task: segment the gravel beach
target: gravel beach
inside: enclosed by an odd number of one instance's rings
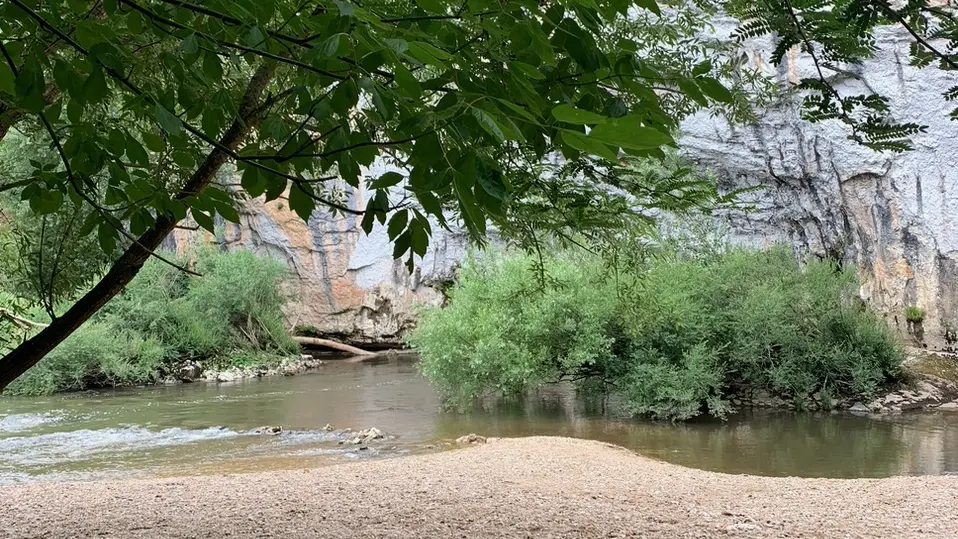
[[[843,480],[757,477],[720,474],[685,468],[641,457],[623,449],[598,442],[561,438],[534,437],[498,440],[484,445],[433,454],[335,465],[307,470],[212,476],[0,487],[0,538],[130,537],[141,538],[311,538],[324,537],[430,538],[540,537],[601,538],[767,538],[958,538],[958,477],[901,477],[873,480]]]

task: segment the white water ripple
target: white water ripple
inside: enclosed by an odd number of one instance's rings
[[[62,417],[47,413],[43,414],[32,414],[26,413],[24,414],[12,414],[0,417],[0,433],[12,433],[26,431],[42,425],[59,421],[63,418]]]
[[[0,467],[5,465],[33,466],[59,463],[65,461],[85,459],[102,453],[129,452],[241,436],[246,434],[220,427],[197,429],[168,428],[156,431],[137,426],[118,428],[88,429],[28,436],[0,438]]]

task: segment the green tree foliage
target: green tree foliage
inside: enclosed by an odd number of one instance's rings
[[[629,265],[611,279],[609,265],[601,258],[578,251],[562,251],[545,259],[549,280],[543,287],[534,279],[532,254],[486,252],[466,265],[445,309],[427,309],[409,341],[421,354],[421,368],[452,406],[462,407],[488,392],[514,393],[546,383],[569,380],[595,387],[596,383],[621,396],[634,413],[661,419],[685,420],[704,411],[722,418],[729,410],[728,391],[745,387],[769,391],[802,405],[815,395],[865,398],[898,375],[904,354],[882,323],[854,301],[854,275],[822,260],[799,265],[787,249],[777,248],[766,251],[730,250],[693,257],[680,256],[668,249],[653,253],[645,263]]]
[[[505,225],[528,209],[522,204],[566,189],[569,181],[543,182],[535,165],[553,153],[589,166],[618,159],[619,152],[635,156],[662,156],[682,115],[701,107],[741,108],[741,104],[720,80],[741,62],[707,41],[695,37],[707,15],[706,5],[676,7],[697,10],[695,16],[663,15],[656,1],[578,0],[553,5],[524,0],[441,0],[353,2],[348,0],[200,0],[8,0],[0,5],[0,137],[26,122],[43,138],[58,160],[29,166],[27,175],[0,186],[19,194],[39,216],[80,207],[79,236],[90,236],[114,260],[104,278],[30,343],[0,359],[0,387],[40,358],[122,288],[178,222],[187,217],[211,231],[217,217],[236,222],[235,191],[212,183],[218,171],[230,161],[237,167],[244,196],[287,199],[288,207],[306,220],[316,209],[361,215],[364,230],[388,221],[396,255],[411,264],[425,252],[435,222],[444,227],[452,217],[480,239],[490,218]],[[567,201],[575,211],[604,187],[586,175],[579,180],[589,190]],[[377,159],[398,167],[378,177],[366,177],[366,168]],[[347,193],[362,186],[369,190],[364,207],[351,207]],[[390,190],[402,190],[403,201],[390,199]],[[624,24],[629,13],[642,15]]]
[[[282,262],[256,255],[249,251],[225,252],[205,247],[194,254],[196,268],[205,274],[201,279],[156,260],[150,261],[124,292],[109,303],[92,319],[25,374],[6,389],[8,394],[43,394],[60,391],[155,382],[163,375],[176,370],[184,359],[200,360],[212,367],[274,363],[299,350],[285,328],[281,309],[287,298],[282,289],[287,270]],[[42,312],[35,309],[24,314],[42,322]],[[186,259],[167,254],[171,259],[186,263]]]
[[[878,26],[896,25],[903,28],[903,36],[892,45],[897,48],[904,39],[909,45],[909,60],[914,67],[950,71],[958,70],[958,21],[953,7],[933,0],[909,0],[902,2],[883,0],[840,0],[831,2],[818,0],[730,0],[727,5],[730,11],[744,19],[738,35],[743,38],[772,34],[777,38],[772,60],[778,64],[792,47],[796,47],[809,56],[816,74],[801,81],[799,87],[807,92],[804,103],[803,116],[812,121],[839,120],[849,128],[849,138],[876,150],[903,151],[911,149],[910,137],[925,130],[925,126],[909,122],[896,121],[886,96],[872,92],[861,94],[842,94],[834,88],[835,77],[850,75],[848,67],[873,56],[878,51],[874,33]],[[958,100],[958,85],[939,89],[947,101]],[[958,108],[949,115],[958,119]]]
[[[192,276],[159,261],[151,261],[125,291],[103,309],[98,317],[116,327],[124,327],[156,338],[178,356],[199,359],[228,356],[237,349],[250,349],[278,354],[288,354],[298,351],[298,345],[292,341],[285,327],[282,307],[289,298],[283,293],[283,284],[289,270],[282,262],[245,250],[222,252],[207,246],[195,253],[195,267],[204,277]],[[180,256],[185,265],[188,259]]]

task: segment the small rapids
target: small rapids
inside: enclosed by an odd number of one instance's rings
[[[495,437],[534,436],[562,436],[593,439],[616,444],[657,459],[706,470],[757,475],[819,477],[877,477],[958,472],[958,413],[937,412],[870,418],[842,414],[753,411],[735,415],[726,422],[700,419],[681,424],[644,422],[617,415],[612,403],[583,397],[567,386],[551,386],[518,399],[489,399],[467,414],[445,413],[435,392],[410,361],[391,360],[378,363],[330,363],[314,374],[256,379],[232,383],[203,383],[58,395],[39,398],[0,398],[0,485],[44,481],[78,481],[156,476],[234,473],[306,468],[351,461],[438,451],[455,446],[454,439],[469,433]],[[375,426],[388,436],[370,441],[358,431]]]
[[[12,414],[0,417],[0,435],[8,433],[15,433],[30,430],[42,425],[56,422],[62,419],[61,417],[50,413],[38,414],[22,413],[24,414]]]

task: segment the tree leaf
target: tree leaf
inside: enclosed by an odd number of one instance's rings
[[[394,77],[400,91],[408,97],[416,99],[420,97],[422,90],[420,83],[410,71],[404,66],[400,64],[395,67]]]
[[[425,230],[416,219],[410,223],[409,230],[411,235],[410,240],[410,245],[412,252],[422,257],[426,254],[429,242],[429,237]]]
[[[22,107],[32,112],[41,113],[45,106],[45,100],[44,96],[45,88],[45,83],[43,75],[42,68],[33,61],[29,61],[21,70],[15,81],[15,93]]]
[[[424,10],[429,13],[440,14],[446,14],[446,5],[440,0],[416,0],[416,4],[417,4]]]
[[[643,126],[640,118],[633,116],[624,117],[610,120],[593,128],[587,136],[591,139],[625,149],[642,150],[657,148],[664,145],[675,145],[671,136],[656,129],[649,127]]]
[[[387,232],[390,241],[394,240],[406,227],[408,219],[408,214],[407,210],[402,210],[394,214],[390,220],[388,225]]]
[[[605,143],[589,137],[584,134],[568,130],[560,130],[560,136],[562,141],[569,146],[583,152],[601,157],[611,161],[616,161],[618,158],[616,153]]]
[[[110,130],[108,140],[108,150],[116,156],[120,156],[124,155],[126,148],[127,136],[120,130],[115,128]]]
[[[165,131],[174,136],[179,134],[182,130],[182,123],[180,119],[161,104],[157,103],[155,107],[156,118],[158,122]]]
[[[217,54],[210,52],[206,52],[204,55],[202,65],[203,71],[207,78],[209,78],[211,82],[216,83],[222,79],[224,74],[222,64]]]
[[[175,151],[171,153],[171,157],[174,163],[186,170],[192,170],[196,163],[195,159],[192,154],[186,151]]]
[[[347,1],[341,0],[333,0],[338,9],[341,17],[353,17],[355,13],[353,6]]]
[[[724,103],[729,103],[733,101],[733,96],[731,92],[715,78],[702,76],[695,78],[695,81],[704,93],[709,97],[716,101]]]
[[[473,107],[471,110],[471,114],[485,131],[492,135],[495,140],[500,143],[505,141],[505,136],[500,128],[492,117],[487,113],[479,108]]]
[[[81,92],[83,100],[87,103],[97,103],[105,99],[107,94],[108,89],[103,69],[97,64],[91,73],[81,87]]]
[[[394,259],[399,259],[409,250],[412,238],[411,232],[408,229],[398,236],[394,241],[394,246],[393,255]]]
[[[238,213],[230,202],[214,201],[217,213],[221,215],[226,220],[233,223],[238,224],[240,223],[240,218]]]
[[[166,143],[164,137],[148,132],[143,132],[141,135],[146,146],[150,151],[157,152],[163,152],[166,148]]]
[[[4,92],[13,95],[16,93],[15,84],[16,77],[14,76],[12,71],[5,62],[0,61],[0,92]]]
[[[605,116],[595,113],[577,108],[567,104],[562,104],[552,109],[552,114],[557,120],[568,123],[575,124],[599,124],[604,122],[608,119]]]
[[[199,226],[212,233],[215,233],[215,229],[214,222],[213,218],[205,213],[195,208],[191,208],[191,214],[194,220]]]
[[[251,198],[257,198],[265,192],[267,185],[267,183],[260,173],[259,169],[251,166],[248,166],[244,171],[241,178],[241,184],[243,188]]]
[[[150,161],[149,156],[144,148],[136,139],[131,136],[128,136],[126,146],[126,154],[131,161],[145,167],[150,167]]]
[[[268,202],[279,198],[286,189],[288,181],[285,177],[270,173],[264,173],[260,170],[260,174],[264,177],[266,183],[266,187],[264,192],[266,201]]]
[[[195,31],[181,41],[180,46],[180,50],[185,54],[195,54],[199,49],[199,45]]]
[[[117,232],[109,222],[105,221],[101,221],[97,229],[97,238],[100,246],[104,253],[110,254],[116,249]]]
[[[398,184],[404,179],[403,175],[396,172],[387,172],[369,185],[369,189],[384,189]]]
[[[533,66],[519,61],[513,61],[508,63],[510,71],[514,71],[536,80],[543,80],[546,78],[544,74]]]
[[[322,57],[331,57],[336,55],[339,50],[343,34],[335,34],[322,42],[318,47],[318,54]]]
[[[288,200],[290,209],[297,213],[304,222],[308,222],[311,215],[315,208],[315,200],[309,196],[305,190],[311,187],[307,184],[302,185],[294,183],[290,188]]]

